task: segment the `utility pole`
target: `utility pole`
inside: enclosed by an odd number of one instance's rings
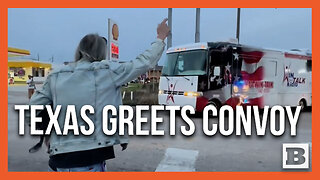
[[[239,44],[240,41],[239,37],[240,33],[240,8],[237,8],[237,26],[236,37],[238,41]]]
[[[200,8],[196,8],[196,22],[195,37],[195,43],[200,42]]]
[[[172,48],[172,8],[168,8],[168,26],[170,30],[169,34],[167,38],[167,48],[168,50],[171,46]]]

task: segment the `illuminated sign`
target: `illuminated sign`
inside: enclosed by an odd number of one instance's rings
[[[113,40],[116,40],[117,42],[119,35],[118,25],[117,24],[113,24],[112,27],[112,32]]]
[[[113,43],[111,43],[111,57],[117,59],[119,58],[119,46]]]

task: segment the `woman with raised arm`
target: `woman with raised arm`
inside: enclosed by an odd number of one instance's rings
[[[94,109],[94,113],[86,112],[87,116],[93,121],[95,129],[93,134],[88,136],[82,135],[75,135],[69,131],[68,135],[60,135],[56,132],[52,131],[50,135],[50,146],[47,148],[50,155],[49,165],[51,170],[58,171],[105,171],[105,160],[115,158],[114,154],[113,145],[121,144],[123,150],[127,149],[128,140],[127,136],[121,136],[117,134],[110,136],[106,136],[102,130],[102,110],[105,105],[112,105],[116,107],[122,104],[121,91],[121,86],[126,83],[134,79],[156,65],[160,58],[164,50],[165,45],[164,41],[168,35],[169,29],[166,23],[167,19],[165,19],[158,25],[157,32],[157,39],[152,43],[150,48],[138,56],[130,62],[122,63],[106,60],[107,50],[107,43],[106,39],[96,34],[88,34],[81,40],[75,54],[75,62],[51,73],[48,76],[41,90],[35,92],[30,101],[30,105],[52,105],[54,110],[57,105],[61,105],[60,115],[57,120],[61,129],[63,129],[66,111],[68,105],[74,105],[77,114],[76,117],[80,117],[80,108],[85,105],[91,105]],[[78,126],[87,126],[87,124],[79,118],[77,121]]]

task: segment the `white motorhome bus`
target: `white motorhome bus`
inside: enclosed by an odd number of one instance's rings
[[[196,110],[201,112],[206,105],[213,104],[218,108],[222,105],[227,104],[234,108],[238,105],[246,106],[249,105],[256,105],[262,108],[267,105],[270,106],[278,105],[287,106],[295,106],[300,105],[304,108],[312,104],[311,95],[312,78],[311,63],[311,53],[299,50],[285,51],[260,48],[226,42],[195,43],[188,45],[171,48],[167,50],[167,59],[162,71],[159,86],[158,103],[164,105],[178,105],[180,106],[189,105],[193,106]]]

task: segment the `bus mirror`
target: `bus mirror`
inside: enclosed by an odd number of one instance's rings
[[[220,76],[220,68],[221,67],[218,66],[214,67],[214,76]]]

